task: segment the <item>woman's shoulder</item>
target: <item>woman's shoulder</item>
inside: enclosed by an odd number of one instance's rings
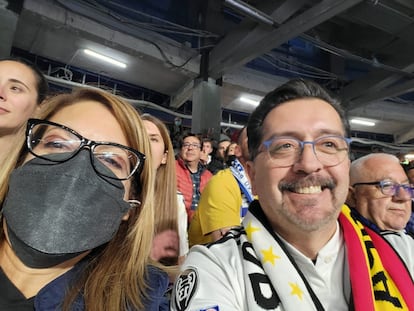
[[[147,298],[144,302],[144,310],[169,310],[169,278],[167,273],[159,268],[155,266],[149,265],[147,268],[147,283],[148,287],[147,294]]]

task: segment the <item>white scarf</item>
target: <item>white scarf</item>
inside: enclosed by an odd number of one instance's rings
[[[320,311],[324,310],[319,301],[297,267],[293,260],[289,258],[288,252],[275,240],[278,238],[271,234],[259,220],[250,212],[243,218],[243,225],[247,235],[241,235],[240,240],[243,246],[244,258],[244,267],[245,279],[250,281],[246,288],[246,294],[249,310],[260,310],[260,307],[266,310],[280,310],[280,305],[283,305],[282,310],[295,311]]]
[[[244,168],[238,159],[235,159],[230,167],[230,169],[233,175],[237,181],[240,188],[242,192],[242,202],[240,216],[244,217],[247,212],[249,205],[254,199],[252,192],[250,183],[248,177],[247,179],[247,174]]]

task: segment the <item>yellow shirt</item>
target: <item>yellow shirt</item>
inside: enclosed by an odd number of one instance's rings
[[[210,180],[202,191],[197,211],[195,213],[190,225],[188,234],[190,247],[197,244],[203,244],[212,242],[210,233],[216,230],[227,227],[237,226],[241,224],[240,211],[242,203],[242,194],[239,186],[230,169],[225,169],[218,172]]]

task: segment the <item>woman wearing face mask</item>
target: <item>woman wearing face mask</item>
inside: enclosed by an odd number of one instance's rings
[[[168,276],[149,259],[154,229],[153,194],[153,171],[151,161],[144,155],[150,153],[150,144],[142,121],[133,107],[108,92],[85,89],[68,94],[62,94],[48,100],[46,106],[37,119],[30,119],[28,123],[26,145],[21,157],[22,162],[11,174],[8,192],[3,202],[2,232],[0,243],[0,310],[163,310],[167,303],[163,296],[168,284]]]
[[[152,258],[165,264],[176,264],[178,256],[183,258],[188,251],[187,224],[187,216],[182,195],[179,195],[177,203],[177,193],[174,151],[168,131],[163,122],[157,118],[148,114],[142,114],[142,118],[150,139],[152,154],[153,165],[156,170],[155,189],[155,206],[156,212],[155,221],[156,227],[154,240],[151,255]]]
[[[0,164],[0,198],[7,190],[7,179],[12,169],[16,160],[18,150],[13,147],[17,141],[22,141],[24,136],[24,128],[28,118],[35,115],[37,110],[47,93],[48,89],[47,81],[39,69],[33,64],[27,60],[16,58],[6,58],[0,60]]]

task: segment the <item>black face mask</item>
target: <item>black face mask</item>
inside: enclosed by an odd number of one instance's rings
[[[3,213],[6,221],[10,243],[17,256],[29,267],[38,268],[44,268],[53,266],[106,243],[115,235],[124,216],[130,207],[129,203],[124,200],[124,187],[121,181],[103,178],[96,173],[90,161],[89,150],[81,150],[74,158],[62,163],[54,163],[38,158],[34,158],[12,172],[9,185],[9,191],[3,205]],[[109,175],[114,174],[97,160],[98,165],[102,165],[102,170],[107,170]]]

